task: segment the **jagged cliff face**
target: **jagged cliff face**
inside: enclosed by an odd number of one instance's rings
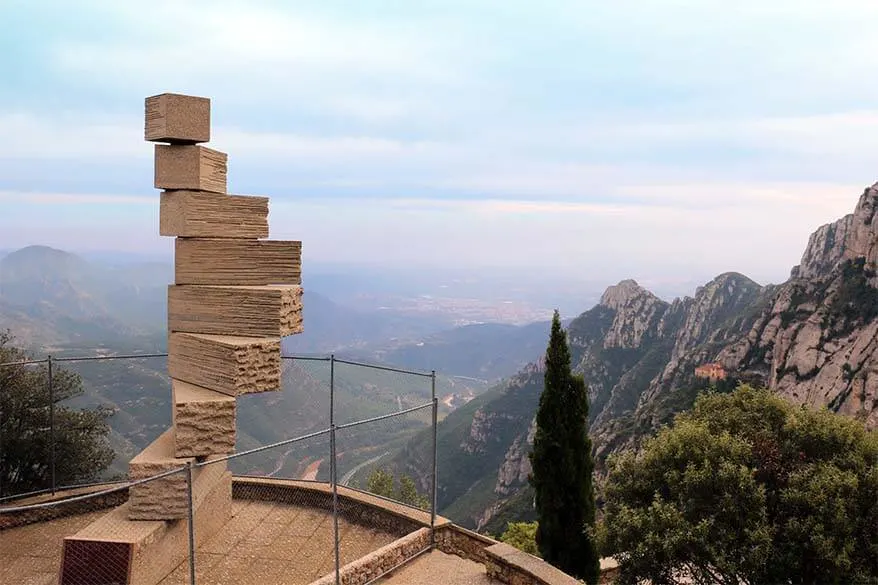
[[[779,286],[762,287],[738,273],[725,273],[697,290],[694,297],[675,301],[665,310],[654,331],[642,332],[640,338],[652,341],[651,350],[668,357],[659,374],[645,383],[642,374],[635,387],[628,388],[623,374],[592,426],[599,458],[617,449],[636,446],[639,438],[669,420],[674,413],[689,406],[704,382],[694,379],[694,367],[707,362],[720,362],[732,380],[765,385],[794,402],[814,407],[826,406],[837,412],[858,417],[871,427],[878,427],[878,295],[875,268],[878,257],[878,184],[865,190],[853,213],[820,228],[811,236],[799,266],[793,268],[790,280]],[[628,284],[628,296],[644,297],[644,293],[636,291]],[[617,317],[614,321],[637,321],[637,316]],[[615,294],[615,306],[626,307]],[[582,368],[588,379],[589,368]]]
[[[637,284],[635,280],[628,279],[608,288],[602,296],[599,304],[615,313],[609,330],[603,337],[603,348],[637,348],[642,346],[667,308],[668,304]]]
[[[792,270],[791,279],[779,288],[770,307],[764,311],[743,338],[720,351],[716,357],[726,366],[737,371],[758,371],[766,377],[768,386],[794,402],[816,407],[826,406],[835,411],[860,418],[870,427],[878,427],[878,300],[875,268],[878,261],[878,184],[865,190],[852,214],[818,229],[811,237],[800,264]]]
[[[602,383],[603,396],[595,395],[592,400],[592,429],[599,466],[605,456],[615,450],[633,446],[644,431],[666,422],[688,399],[675,395],[675,388],[691,382],[695,366],[713,359],[713,353],[748,330],[757,317],[756,313],[747,314],[746,310],[764,298],[767,289],[738,273],[725,273],[698,289],[694,296],[676,300],[669,304],[657,299],[651,304],[649,326],[640,336],[644,343],[627,347],[629,355],[612,384]],[[582,373],[587,383],[592,383],[594,354],[585,351],[575,369]],[[615,315],[614,321],[627,322],[638,320],[635,316],[620,314],[624,309]],[[628,286],[628,295],[642,298],[648,293],[639,287],[635,289]],[[599,359],[612,360],[617,356],[603,355]],[[578,348],[571,345],[572,354],[579,355]]]
[[[526,484],[532,469],[529,454],[532,448],[536,429],[536,419],[534,418],[528,428],[527,432],[517,436],[505,455],[503,463],[499,470],[495,486],[494,493],[503,496],[508,496],[516,489]]]
[[[859,200],[853,213],[846,216],[835,222],[820,227],[811,236],[800,264],[791,271],[791,278],[821,279],[832,273],[845,260],[854,260],[858,258],[865,258],[867,264],[874,266],[878,260],[878,244],[876,222],[878,218],[878,182],[864,191]]]

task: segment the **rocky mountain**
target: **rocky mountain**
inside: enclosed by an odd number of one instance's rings
[[[665,302],[630,279],[608,288],[597,305],[572,321],[567,328],[572,362],[589,386],[591,428],[599,476],[604,472],[606,458],[614,452],[637,447],[640,441],[692,404],[698,393],[711,386],[723,392],[742,381],[766,386],[794,402],[857,417],[870,427],[878,426],[878,218],[878,187],[877,183],[864,191],[853,213],[820,228],[811,236],[799,266],[793,267],[789,280],[779,285],[763,286],[735,272],[722,274],[697,289],[694,295]],[[531,506],[526,487],[533,420],[542,384],[542,371],[535,363],[461,410],[451,413],[440,426],[440,478],[444,478],[440,493],[441,512],[458,522],[478,529],[503,530],[500,521],[529,515]],[[710,379],[696,375],[696,367],[711,364],[721,378]],[[486,454],[480,466],[468,462],[481,448]]]

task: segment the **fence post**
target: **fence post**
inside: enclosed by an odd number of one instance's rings
[[[438,424],[438,399],[436,395],[436,373],[434,369],[431,373],[431,392],[433,405],[432,416],[432,470],[431,503],[431,548],[435,549],[436,544],[435,531],[437,512],[437,488],[438,484],[437,477],[438,462],[437,455],[437,444],[438,434],[437,430]]]
[[[54,496],[56,492],[56,444],[55,421],[55,406],[54,391],[53,368],[53,357],[49,355],[47,361],[47,380],[49,393],[50,411],[50,462],[51,484],[51,492]]]
[[[335,360],[334,354],[330,354],[330,394],[329,417],[330,427],[332,427],[335,421],[334,386],[334,382]]]
[[[193,461],[189,461],[187,467],[187,487],[188,509],[188,543],[189,569],[190,585],[196,585],[195,568],[195,541],[194,528],[195,530],[194,517],[193,488]]]
[[[330,426],[331,466],[331,479],[333,499],[333,520],[334,542],[335,580],[336,585],[340,585],[340,555],[338,505],[337,474],[336,449],[336,429],[334,424]]]
[[[2,401],[0,401],[0,498],[2,498],[4,494],[5,465],[3,461],[3,442],[4,416],[4,412],[2,409]]]
[[[333,522],[334,544],[335,580],[336,585],[340,585],[340,553],[339,530],[338,496],[337,481],[337,455],[335,419],[334,384],[335,356],[331,353],[330,358],[330,442],[331,456],[330,479],[332,487],[333,501]]]

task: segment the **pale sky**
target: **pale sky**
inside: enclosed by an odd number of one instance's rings
[[[143,99],[167,91],[211,97],[214,127],[210,146],[229,153],[230,193],[270,195],[272,238],[303,239],[304,261],[322,261],[473,268],[498,266],[521,269],[523,281],[534,266],[608,279],[708,276],[735,269],[763,282],[785,280],[815,227],[851,212],[863,188],[878,179],[878,1],[779,0],[478,1],[474,0],[251,2],[0,1],[0,249],[39,243],[74,250],[168,251],[171,242],[158,236],[158,193],[152,187],[152,145],[143,141]]]

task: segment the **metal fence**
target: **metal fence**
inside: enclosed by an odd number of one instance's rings
[[[241,539],[233,544],[239,554],[266,561],[260,570],[298,570],[307,582],[332,574],[338,584],[343,566],[399,538],[418,523],[379,527],[364,509],[363,502],[382,505],[430,526],[430,547],[435,546],[437,472],[436,433],[438,410],[435,372],[418,372],[324,356],[284,356],[281,391],[237,397],[237,451],[228,456],[211,456],[152,477],[129,480],[125,472],[128,460],[170,426],[170,381],[164,372],[164,354],[81,357],[57,357],[0,364],[0,495],[0,530],[5,517],[129,492],[159,482],[185,481],[188,551],[172,582],[207,584],[229,579],[236,569],[234,557],[224,557],[232,545],[220,540],[201,541],[199,523],[211,521],[198,506],[207,496],[198,490],[201,475],[231,473],[235,478],[232,522],[249,522]],[[77,424],[94,423],[89,413],[101,413],[113,424],[109,436],[115,447],[114,459],[100,477],[80,473],[64,459]],[[4,442],[25,440],[33,443],[27,482]],[[13,409],[26,410],[31,427],[24,439],[9,428]],[[10,385],[26,368],[40,389],[28,396]],[[71,396],[71,373],[78,374],[87,393]],[[111,396],[104,390],[112,389],[113,414],[101,402]],[[117,365],[110,370],[94,367],[104,360]],[[103,562],[109,572],[113,563]]]

